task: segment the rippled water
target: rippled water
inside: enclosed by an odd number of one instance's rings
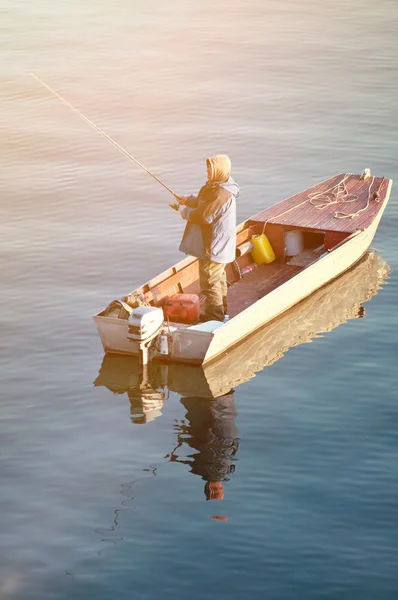
[[[229,153],[241,192],[238,220],[342,170],[360,173],[367,166],[376,174],[397,179],[398,10],[395,0],[337,2],[237,0],[233,3],[183,0],[104,3],[18,1],[0,6],[0,123],[1,127],[0,214],[0,367],[2,380],[0,406],[0,598],[30,599],[55,598],[263,598],[396,598],[398,591],[398,490],[397,323],[398,214],[395,188],[373,244],[381,259],[393,272],[366,306],[366,318],[354,319],[361,303],[335,289],[293,314],[275,332],[272,349],[261,338],[208,380],[220,389],[234,379],[234,394],[208,403],[199,398],[209,381],[194,369],[155,370],[147,382],[140,380],[134,362],[106,361],[90,315],[178,260],[182,224],[168,207],[169,194],[128,161],[28,74],[34,72],[180,193],[195,191],[204,179],[204,157],[219,152]],[[330,297],[345,300],[331,306],[337,320],[325,335]],[[313,341],[291,348],[293,327],[303,324],[300,341]]]

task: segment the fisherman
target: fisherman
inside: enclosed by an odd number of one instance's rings
[[[170,205],[180,212],[181,217],[188,221],[184,233],[180,247],[180,251],[199,258],[199,272],[201,293],[205,296],[204,313],[200,315],[200,321],[205,322],[211,320],[223,321],[228,312],[227,303],[227,285],[225,269],[227,264],[235,261],[236,243],[236,199],[239,194],[239,187],[230,175],[231,171],[231,161],[227,155],[217,155],[206,159],[207,175],[207,182],[200,190],[198,196],[176,196],[179,204]]]

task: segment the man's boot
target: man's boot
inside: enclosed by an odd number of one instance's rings
[[[224,321],[224,309],[222,305],[220,306],[213,306],[207,307],[204,314],[199,316],[199,320],[203,322],[203,321],[207,321],[214,320],[222,322]]]
[[[227,296],[224,296],[223,299],[223,304],[224,316],[228,314],[228,309]]]

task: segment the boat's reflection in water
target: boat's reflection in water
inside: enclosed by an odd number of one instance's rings
[[[234,458],[239,444],[237,427],[235,422],[236,410],[234,399],[234,391],[230,389],[222,395],[213,396],[203,369],[199,367],[154,364],[142,367],[135,358],[109,355],[104,358],[99,375],[95,382],[96,385],[104,385],[113,392],[121,394],[127,393],[130,401],[130,413],[131,421],[136,424],[148,423],[160,415],[169,391],[173,391],[183,396],[180,400],[186,411],[185,418],[175,422],[176,444],[173,450],[164,457],[171,462],[177,462],[188,465],[192,473],[201,476],[204,481],[204,492],[207,500],[221,500],[225,497],[223,484],[234,470]],[[227,519],[219,515],[213,517],[219,519]]]
[[[234,348],[219,360],[205,367],[154,363],[143,369],[135,358],[112,355],[105,356],[95,385],[104,385],[114,393],[129,394],[131,421],[138,424],[147,423],[160,416],[168,394],[171,390],[182,397],[180,401],[186,410],[185,419],[175,425],[176,437],[176,448],[166,457],[171,461],[181,462],[190,465],[191,472],[201,476],[205,482],[205,493],[207,499],[222,499],[224,495],[223,483],[234,470],[234,457],[238,448],[238,434],[235,422],[236,411],[232,389],[253,377],[255,373],[279,359],[289,348],[309,341],[322,333],[330,331],[350,319],[362,317],[366,314],[362,304],[376,294],[390,272],[388,265],[376,253],[369,253],[353,268],[253,335],[245,342]],[[178,451],[184,444],[190,453],[183,458]]]

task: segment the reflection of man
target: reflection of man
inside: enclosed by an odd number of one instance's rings
[[[238,449],[239,441],[235,418],[237,413],[233,397],[233,390],[229,394],[216,398],[182,398],[181,402],[187,410],[185,419],[176,426],[177,431],[178,445],[170,456],[170,461],[174,461],[189,465],[191,472],[202,477],[206,482],[204,490],[207,500],[222,500],[224,496],[223,482],[229,480],[228,476],[235,471],[234,457]],[[183,446],[184,442],[195,451],[184,457],[179,457],[175,452]]]

